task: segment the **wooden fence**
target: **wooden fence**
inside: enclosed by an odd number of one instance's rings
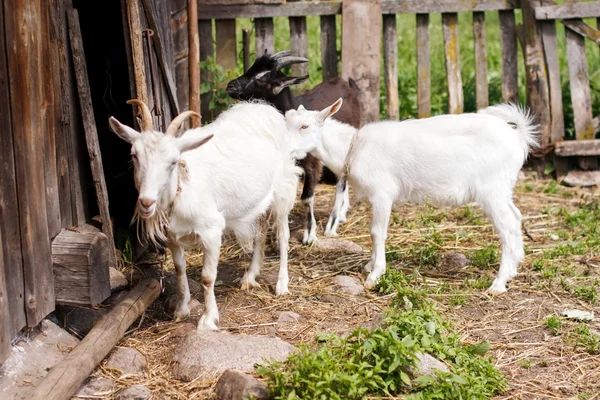
[[[342,2],[324,1],[320,2],[263,0],[261,4],[216,4],[221,2],[198,2],[201,60],[213,55],[225,69],[236,67],[238,50],[236,40],[236,18],[253,18],[257,55],[265,50],[274,53],[274,17],[289,17],[290,48],[302,56],[308,55],[308,45],[306,16],[313,15],[320,16],[321,34],[320,43],[310,43],[311,46],[321,45],[323,79],[339,76],[336,42],[336,15],[341,13],[344,22],[348,17],[345,8],[347,4],[362,3],[378,10],[378,22],[359,24],[348,21],[349,30],[342,33],[342,76],[347,78],[346,65],[355,62],[360,53],[345,52],[345,47],[356,45],[348,34],[358,35],[365,42],[381,40],[383,44],[383,54],[377,62],[383,62],[388,118],[399,118],[396,14],[414,14],[416,19],[417,77],[417,109],[419,117],[431,116],[431,80],[429,22],[431,13],[442,13],[443,35],[448,93],[448,108],[451,113],[463,112],[464,102],[458,34],[458,13],[472,12],[475,57],[476,107],[481,108],[488,105],[488,79],[485,25],[485,11],[499,12],[502,59],[502,97],[505,102],[518,102],[518,60],[519,42],[524,54],[527,102],[541,124],[543,149],[536,154],[545,155],[557,145],[557,169],[560,177],[565,174],[565,162],[560,156],[588,156],[590,151],[600,153],[600,146],[593,142],[561,142],[564,138],[564,119],[555,23],[559,20],[566,25],[567,57],[569,64],[572,100],[574,105],[577,140],[592,140],[598,129],[598,118],[593,119],[584,43],[585,37],[600,43],[600,32],[582,23],[580,18],[600,17],[600,2],[577,3],[572,1],[560,7],[548,0],[489,0],[472,1],[450,0],[431,1],[415,0],[346,0]],[[379,117],[379,83],[377,88],[361,85],[362,92],[377,91],[361,99],[366,105],[368,119],[373,120]],[[579,159],[579,166],[585,169],[596,168],[595,157]],[[293,74],[307,74],[307,64],[293,66]],[[517,26],[515,15],[517,9],[521,10],[524,22]],[[379,78],[380,63],[369,70]],[[213,37],[212,24],[214,19],[216,41],[205,39]],[[250,43],[248,36],[244,31],[244,44]],[[352,59],[346,59],[346,54],[352,54]]]

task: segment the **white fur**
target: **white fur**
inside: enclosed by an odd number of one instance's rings
[[[138,213],[151,240],[167,238],[177,271],[179,301],[174,315],[178,320],[188,316],[190,295],[185,270],[184,247],[202,244],[204,248],[204,263],[202,272],[205,306],[198,328],[216,329],[219,316],[214,291],[222,235],[225,230],[233,231],[241,244],[255,243],[251,265],[242,280],[243,286],[255,286],[261,264],[266,226],[261,220],[271,215],[275,218],[280,252],[280,268],[276,291],[278,296],[288,292],[287,256],[289,237],[288,215],[293,208],[300,172],[291,155],[291,145],[283,116],[272,106],[257,102],[237,104],[222,114],[212,124],[187,131],[179,138],[156,132],[139,133],[111,118],[110,123],[113,130],[132,144],[132,154],[138,155],[134,160],[136,186],[139,192]],[[157,202],[149,208],[142,206],[142,200]],[[167,221],[155,222],[162,215],[167,216]],[[163,233],[159,227],[167,228]]]
[[[517,266],[524,256],[520,213],[512,201],[512,193],[518,174],[531,148],[537,145],[536,128],[528,112],[511,103],[486,108],[476,113],[440,116],[417,120],[376,122],[366,125],[355,134],[351,143],[340,137],[339,131],[344,131],[347,127],[328,117],[332,114],[325,109],[320,114],[316,111],[294,111],[287,119],[288,125],[309,125],[312,133],[294,132],[297,151],[321,152],[319,146],[324,147],[327,136],[337,141],[339,149],[347,155],[342,180],[348,178],[358,197],[368,199],[373,209],[373,217],[370,230],[373,244],[371,259],[365,268],[369,273],[365,286],[371,289],[386,269],[385,250],[386,233],[392,205],[403,202],[422,203],[428,200],[435,204],[455,206],[476,201],[493,223],[501,240],[502,258],[498,275],[489,289],[491,293],[505,293],[507,281],[517,275]],[[338,184],[338,196],[342,193]],[[326,121],[319,124],[325,115]]]

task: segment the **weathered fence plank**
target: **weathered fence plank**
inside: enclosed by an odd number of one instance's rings
[[[132,54],[132,61],[134,72],[134,77],[136,92],[136,98],[149,105],[149,99],[147,87],[147,83],[142,35],[142,28],[139,0],[126,0],[128,21]]]
[[[487,73],[487,55],[486,46],[485,23],[485,16],[484,12],[474,12],[473,15],[474,51],[475,59],[476,85],[476,105],[477,109],[486,108],[489,104],[489,99]]]
[[[314,15],[332,15],[341,14],[343,2],[335,1],[327,1],[313,2],[309,1],[293,2],[288,2],[280,4],[249,4],[227,5],[204,4],[203,0],[199,0],[199,19],[208,19],[250,18],[291,17]],[[453,12],[451,13],[480,11],[509,10],[517,8],[514,1],[508,0],[478,0],[468,1],[446,0],[381,0],[382,14],[396,14],[405,13],[409,14],[422,13],[426,14],[430,13]]]
[[[600,155],[600,140],[593,139],[589,140],[573,140],[561,141],[556,143],[555,154],[562,157],[575,156],[596,156]]]
[[[449,113],[459,114],[463,112],[464,108],[464,103],[462,83],[460,68],[459,46],[458,33],[458,15],[455,13],[443,13],[442,18],[446,69],[448,88],[448,109]]]
[[[499,15],[501,34],[502,62],[502,86],[503,102],[519,103],[518,80],[517,34],[515,16],[513,10],[505,10],[499,11]]]
[[[188,55],[189,57],[187,14],[187,7],[182,7],[174,2],[170,2],[171,8],[171,32],[173,40],[174,69],[178,103],[181,110],[189,109],[189,66]],[[200,26],[207,21],[201,21],[198,26]]]
[[[243,67],[244,71],[247,71],[250,67],[250,33],[248,29],[244,28],[242,32],[243,60]]]
[[[343,12],[342,35],[344,39],[342,45],[342,77],[347,80],[351,77],[356,81],[360,90],[361,114],[361,125],[370,122],[379,120],[380,75],[381,59],[381,50],[382,14],[380,0],[344,0],[343,5]]]
[[[431,116],[431,93],[430,62],[430,50],[429,27],[429,14],[416,14],[416,26],[417,76],[417,108],[419,118],[425,118]]]
[[[542,35],[545,57],[548,70],[548,75],[550,95],[551,121],[552,125],[551,136],[551,142],[554,143],[562,139],[564,135],[564,119],[561,82],[556,33],[555,21],[545,21],[540,23],[542,26]]]
[[[215,20],[216,34],[216,62],[226,70],[236,68],[237,64],[236,27],[236,23],[235,19]]]
[[[189,86],[189,106],[191,111],[201,114],[200,83],[200,73],[199,69],[200,57],[200,53],[199,44],[200,40],[199,35],[197,2],[193,1],[188,1],[188,42],[189,50],[188,54]],[[201,120],[194,118],[189,122],[192,128],[200,126]],[[212,39],[212,35],[208,39]]]
[[[47,66],[42,56],[42,47],[47,46],[47,34],[43,32],[42,14],[47,12],[39,0],[4,0],[4,9],[11,11],[5,15],[4,24],[7,47],[8,70],[10,71],[11,120],[19,122],[12,125],[18,200],[19,219],[24,278],[24,297],[20,299],[24,304],[28,326],[35,326],[54,309],[54,290],[47,219],[44,173],[44,117],[41,105],[43,97],[43,71]]]
[[[5,277],[6,277],[4,260],[2,246],[0,246],[0,365],[11,355],[11,345],[12,333],[10,328],[12,323],[12,315],[9,311],[9,301]],[[0,243],[2,243],[2,233],[0,229]]]
[[[387,14],[383,16],[383,30],[384,52],[384,68],[386,89],[387,111],[388,118],[395,120],[399,119],[399,106],[398,83],[398,66],[397,43],[396,14]]]
[[[561,19],[582,18],[597,17],[600,13],[600,2],[596,1],[591,1],[593,2],[578,3],[559,5],[537,7],[535,10],[535,18],[539,20],[542,19]]]
[[[564,24],[567,28],[595,42],[600,45],[600,31],[591,27],[582,21],[577,19],[570,19],[568,20],[561,20],[560,22]]]
[[[338,67],[337,47],[336,38],[336,16],[320,16],[321,34],[321,50],[322,66],[323,80],[325,81],[339,76]]]
[[[91,96],[86,63],[77,10],[72,9],[67,11],[68,22],[73,61],[82,116],[90,164],[102,226],[102,231],[106,235],[113,250],[110,253],[109,266],[116,266],[116,256],[114,250],[114,240],[112,224],[109,211],[109,200],[106,185],[102,160],[102,156],[99,145],[93,108],[91,101]]]
[[[255,31],[256,53],[257,58],[265,54],[265,53],[274,54],[275,50],[274,41],[274,26],[272,18],[255,18]]]
[[[290,49],[298,56],[308,58],[308,50],[307,27],[306,17],[289,17],[290,37]],[[295,76],[303,76],[308,75],[308,63],[299,63],[291,65],[291,73]]]
[[[214,57],[215,55],[214,44],[212,38],[213,38],[212,21],[208,20],[209,21],[199,21],[198,28],[199,36],[203,38],[200,42],[200,61],[204,61],[209,57]],[[210,102],[212,98],[212,91],[201,95],[201,108],[202,122],[210,121]],[[200,80],[203,82],[209,82],[213,80],[211,74],[205,70],[201,70]]]

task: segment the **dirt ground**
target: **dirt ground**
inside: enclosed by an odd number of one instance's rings
[[[600,316],[600,306],[591,298],[583,299],[574,288],[589,287],[597,293],[600,259],[597,248],[591,248],[585,254],[564,256],[551,261],[554,268],[538,269],[531,265],[543,252],[569,242],[568,229],[564,225],[564,215],[598,199],[598,190],[557,187],[550,181],[539,181],[530,177],[518,183],[514,200],[524,216],[526,256],[518,277],[512,281],[506,294],[493,297],[484,292],[496,273],[498,262],[491,266],[457,265],[444,261],[449,254],[461,253],[468,256],[499,242],[491,226],[475,206],[455,209],[435,209],[428,206],[397,206],[393,214],[388,237],[389,264],[409,272],[416,271],[424,277],[433,298],[467,343],[489,340],[492,346],[491,352],[509,383],[509,389],[496,399],[600,399],[600,354],[592,355],[573,341],[573,332],[580,323],[558,318],[562,324],[556,336],[547,326],[546,319],[567,309],[589,310]],[[368,259],[370,210],[366,204],[353,201],[347,223],[338,229],[339,237],[360,244],[366,251],[361,254],[324,250],[299,244],[305,212],[299,203],[291,220],[292,242],[290,249],[290,295],[282,297],[273,295],[279,259],[269,244],[264,268],[259,281],[263,289],[240,290],[238,281],[251,259],[230,241],[225,243],[221,256],[216,291],[220,315],[220,328],[235,333],[277,336],[295,345],[302,343],[313,344],[316,332],[346,333],[359,325],[375,325],[392,297],[367,293],[360,297],[330,295],[332,276],[343,274],[364,278],[360,272]],[[161,298],[148,310],[139,326],[135,324],[119,345],[137,348],[148,359],[149,375],[146,379],[132,378],[119,379],[118,373],[101,367],[94,373],[116,379],[120,389],[140,382],[150,387],[158,399],[204,399],[210,397],[212,382],[180,382],[171,377],[169,362],[171,352],[185,332],[197,323],[198,315],[192,316],[188,322],[175,323],[164,313]],[[316,197],[316,211],[321,238],[333,200],[334,186],[319,185]],[[418,265],[411,253],[431,243],[432,232],[441,237],[443,244],[434,246],[441,262],[436,266]],[[199,281],[202,261],[201,252],[190,252],[187,256],[189,277]],[[296,322],[276,324],[281,311],[294,311],[302,317]],[[593,335],[600,330],[598,318],[587,324]],[[169,259],[165,268],[173,269]],[[201,292],[194,296],[202,302]]]

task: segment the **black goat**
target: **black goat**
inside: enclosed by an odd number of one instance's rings
[[[328,106],[341,97],[343,101],[342,107],[333,118],[359,128],[361,116],[358,95],[358,85],[350,78],[348,82],[340,78],[333,78],[320,84],[311,90],[297,96],[293,95],[289,86],[303,83],[308,79],[308,75],[299,77],[289,77],[282,73],[281,69],[292,64],[309,62],[306,58],[293,56],[293,51],[283,51],[273,55],[266,54],[256,59],[253,65],[241,76],[228,83],[227,91],[231,98],[241,100],[262,99],[272,104],[283,113],[291,109],[296,109],[301,105],[310,110],[320,110]],[[316,221],[314,215],[314,194],[315,188],[321,177],[323,169],[322,163],[312,155],[308,155],[298,163],[304,170],[304,184],[301,199],[308,205],[307,224],[304,235],[303,244],[311,244],[316,238]]]

